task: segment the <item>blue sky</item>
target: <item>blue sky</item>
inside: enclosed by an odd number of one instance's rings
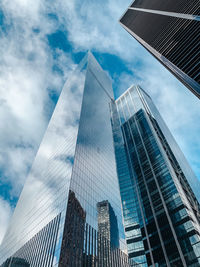
[[[77,0],[70,1],[14,0],[1,0],[0,7],[0,138],[0,229],[0,242],[5,232],[28,172],[38,148],[63,85],[65,81],[87,51],[91,50],[103,68],[108,72],[112,79],[116,98],[132,84],[140,84],[151,96],[199,179],[200,175],[199,153],[200,149],[199,135],[200,131],[200,101],[162,66],[119,25],[118,20],[129,4],[130,0],[89,0],[84,2]]]

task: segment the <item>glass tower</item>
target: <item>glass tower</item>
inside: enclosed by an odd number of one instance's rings
[[[199,40],[200,36],[200,0],[194,0],[190,1],[186,0],[175,0],[177,1],[170,0],[166,1],[154,0],[134,0],[120,20],[121,25],[155,57],[199,98],[200,98],[200,63],[199,59],[200,53],[200,44]]]
[[[23,266],[31,267],[66,266],[75,267],[82,266],[115,267],[128,266],[128,259],[124,243],[125,237],[122,223],[121,202],[115,162],[109,104],[113,96],[111,80],[101,68],[92,55],[88,53],[81,62],[78,67],[72,74],[64,86],[49,124],[21,194],[6,234],[0,248],[0,266],[6,267]],[[110,240],[101,234],[98,221],[99,214],[98,205],[106,200],[112,208],[114,220],[112,232],[118,233],[118,241],[114,240],[115,244],[114,250],[110,252]],[[105,264],[104,257],[104,252],[108,255]]]
[[[193,173],[185,158],[164,122],[148,94],[142,90],[139,86],[132,86],[122,95],[115,101],[111,102],[111,111],[113,134],[117,166],[118,177],[120,186],[126,237],[129,257],[141,266],[173,266],[196,267],[200,265],[200,184],[196,177]]]

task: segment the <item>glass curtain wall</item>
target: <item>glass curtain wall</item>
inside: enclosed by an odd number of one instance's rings
[[[110,116],[109,103],[113,97],[111,81],[107,74],[101,68],[92,55],[88,53],[67,81],[62,91],[46,132],[39,149],[15,210],[14,214],[0,249],[0,266],[15,266],[20,262],[21,266],[60,266],[90,266],[115,267],[129,266],[128,259],[124,242],[125,238],[122,221],[121,204],[115,161]],[[109,205],[114,220],[110,233],[118,233],[118,240],[112,245],[110,240],[99,230],[98,217],[98,204],[105,200]]]
[[[190,169],[185,172],[183,166],[189,166],[185,159],[151,100],[149,96],[138,86],[132,86],[118,99],[112,105],[112,119],[116,158],[118,167],[118,174],[122,199],[125,226],[125,230],[129,256],[142,266],[199,266],[200,262],[200,227],[198,194],[197,189],[193,190],[195,180],[197,186],[199,182]]]
[[[200,76],[199,47],[200,15],[199,0],[194,0],[190,1],[186,0],[175,0],[177,1],[170,0],[166,1],[154,0],[134,0],[120,19],[120,22],[123,27],[164,66],[173,74],[199,98],[200,98]]]

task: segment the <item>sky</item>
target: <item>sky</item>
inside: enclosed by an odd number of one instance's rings
[[[1,0],[0,5],[0,244],[8,225],[24,183],[47,126],[64,83],[88,50],[92,52],[101,65],[109,74],[113,82],[114,95],[117,97],[133,84],[139,84],[152,98],[168,126],[185,155],[196,175],[200,180],[200,165],[199,161],[200,147],[199,137],[200,129],[200,101],[120,26],[118,20],[130,3],[130,0],[89,0],[85,1],[75,0],[59,0],[55,1],[49,0]]]

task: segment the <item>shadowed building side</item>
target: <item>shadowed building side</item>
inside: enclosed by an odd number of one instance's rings
[[[173,74],[199,98],[200,98],[200,63],[199,58],[200,54],[200,44],[199,40],[200,36],[200,4],[199,0],[188,1],[186,0],[179,0],[175,1],[171,0],[167,1],[151,0],[136,0],[130,5],[125,13],[120,20],[121,25],[138,41]]]

